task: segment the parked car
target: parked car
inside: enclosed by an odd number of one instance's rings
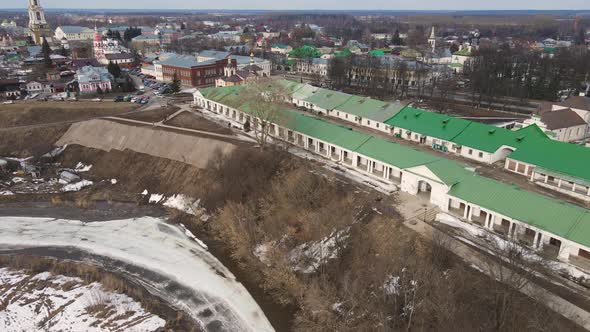
[[[115,102],[122,102],[124,101],[124,97],[122,96],[117,96],[112,100]]]

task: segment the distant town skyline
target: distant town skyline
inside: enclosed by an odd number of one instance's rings
[[[168,0],[164,2],[160,0],[103,0],[99,2],[81,2],[77,0],[41,0],[41,5],[47,8],[105,9],[230,9],[295,10],[317,9],[324,10],[585,10],[590,9],[590,0],[564,0],[560,1],[550,0],[502,0],[479,2],[468,0],[448,0],[444,2],[431,0],[416,1],[412,0],[368,0],[362,1],[340,0],[302,0],[284,1],[252,0],[247,1],[239,0],[223,0],[213,1],[191,0]],[[22,0],[10,4],[15,7],[4,6],[7,8],[18,8],[18,3],[22,2],[23,8],[28,6],[27,0]]]

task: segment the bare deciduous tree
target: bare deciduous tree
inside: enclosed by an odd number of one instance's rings
[[[264,78],[252,83],[248,84],[245,89],[243,94],[246,100],[245,104],[249,111],[252,120],[250,124],[252,130],[261,149],[265,148],[268,142],[268,138],[275,129],[275,124],[284,121],[285,114],[280,110],[285,107],[286,101],[289,95],[285,87],[277,80],[270,78]]]

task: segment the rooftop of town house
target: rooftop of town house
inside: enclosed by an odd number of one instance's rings
[[[396,127],[400,127],[408,130],[444,140],[450,141],[466,129],[472,122],[470,121],[441,114],[416,109],[408,106],[404,108],[392,117],[383,122],[387,124]]]
[[[590,97],[582,96],[572,96],[558,104],[560,105],[571,108],[576,109],[578,109],[590,111]]]
[[[518,220],[538,228],[586,246],[590,246],[590,211],[584,208],[552,198],[527,191],[513,185],[503,183],[477,175],[466,177],[451,188],[449,195]]]
[[[58,29],[67,34],[79,33],[84,32],[94,32],[94,30],[86,27],[80,26],[72,26],[66,25],[64,26],[59,26]]]
[[[538,132],[524,128],[517,131],[497,127],[476,122],[471,122],[467,127],[451,140],[452,142],[482,151],[490,153],[494,153],[503,147],[509,147],[514,149],[518,149],[526,142],[548,139],[547,136],[541,136]]]
[[[344,112],[368,119],[380,122],[384,122],[399,113],[407,104],[399,101],[393,102],[385,102],[367,97],[364,97],[352,95],[350,99],[335,108],[335,110]]]
[[[587,123],[577,113],[568,108],[565,109],[563,109],[552,111],[547,111],[540,113],[540,117],[542,122],[546,125],[547,129],[552,130],[572,127],[577,126],[586,125]]]
[[[348,101],[352,96],[348,94],[336,91],[320,88],[319,88],[308,97],[304,99],[305,101],[327,110],[332,110]]]
[[[295,90],[292,95],[292,98],[300,100],[304,100],[309,97],[313,95],[319,88],[308,84],[301,84],[299,88],[300,89]]]
[[[570,143],[553,140],[536,141],[531,144],[526,144],[509,155],[509,158],[526,163],[537,165],[540,169],[536,170],[550,175],[565,176],[564,180],[570,178],[571,181],[579,184],[590,185],[590,149],[586,147]]]

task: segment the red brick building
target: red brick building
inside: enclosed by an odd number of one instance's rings
[[[157,73],[158,70],[157,65],[161,66],[162,74],[162,80],[168,82],[172,81],[175,73],[180,80],[183,86],[200,87],[216,85],[215,84],[216,79],[224,76],[224,68],[227,63],[227,59],[212,60],[200,62],[197,62],[194,57],[186,56],[180,56],[176,57],[172,57],[155,64]]]

